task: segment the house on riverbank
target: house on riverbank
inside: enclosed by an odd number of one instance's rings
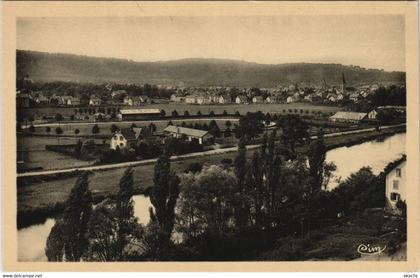
[[[391,166],[388,170],[386,176],[385,194],[386,198],[386,208],[393,210],[397,210],[397,205],[398,201],[405,201],[406,197],[406,173],[405,168],[406,164],[406,160],[407,159],[403,158],[394,165]]]

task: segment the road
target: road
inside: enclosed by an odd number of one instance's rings
[[[110,164],[102,165],[86,166],[64,169],[41,171],[34,171],[22,173],[18,173],[16,177],[30,177],[48,175],[64,173],[68,173],[77,170],[84,171],[88,171],[107,170],[131,166],[137,166],[151,164],[155,163],[157,160],[157,158],[145,160]],[[182,155],[177,156],[173,156],[169,159],[172,161],[177,161],[189,158],[199,157],[232,152],[235,152],[239,149],[236,147],[229,147],[231,148],[226,148],[206,151],[197,153],[193,153]],[[334,137],[351,134],[355,134],[377,130],[374,128],[369,128],[367,129],[363,129],[325,134],[324,137]],[[383,126],[382,125],[381,130],[402,126],[405,126],[405,124],[397,124],[399,125]],[[259,144],[245,146],[248,149],[255,149],[261,146]],[[310,139],[316,139],[316,136],[311,136]]]

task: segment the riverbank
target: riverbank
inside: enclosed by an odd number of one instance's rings
[[[23,227],[41,222],[48,217],[52,217],[58,212],[62,206],[75,182],[77,174],[73,173],[63,177],[57,176],[48,178],[40,176],[38,177],[27,177],[19,178],[17,191],[18,195],[18,227]],[[104,170],[99,170],[92,172],[90,179],[90,188],[96,199],[100,200],[108,196],[112,196],[116,191],[118,186],[118,182],[126,167],[116,168],[118,169]],[[397,127],[379,132],[375,131],[364,132],[355,134],[350,134],[334,137],[325,137],[325,142],[329,150],[339,147],[358,144],[375,139],[388,137],[400,132],[404,132],[405,127]],[[221,160],[233,160],[236,155],[236,151],[225,153],[218,153],[211,155],[195,157],[187,157],[172,162],[171,166],[173,170],[179,173],[185,171],[191,163],[210,164],[220,163]],[[136,193],[137,194],[147,193],[147,188],[153,185],[154,162],[146,165],[135,166],[133,175]],[[253,149],[257,149],[259,145],[248,151],[247,155],[251,157],[253,153]],[[304,153],[308,147],[299,147],[298,151]]]

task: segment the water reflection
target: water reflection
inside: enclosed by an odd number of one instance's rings
[[[335,163],[337,167],[335,174],[337,177],[341,177],[342,181],[352,173],[356,172],[361,168],[365,166],[371,167],[374,174],[378,174],[385,168],[387,164],[401,157],[402,154],[405,154],[405,146],[406,134],[402,133],[391,136],[385,139],[371,141],[349,147],[342,147],[329,151],[326,156],[326,161]],[[337,186],[337,181],[331,179],[328,188],[331,189]]]
[[[20,229],[18,232],[18,261],[47,261],[47,258],[45,254],[45,248],[47,239],[51,229],[55,225],[55,220],[51,218],[48,218],[45,223],[31,226],[26,228]],[[138,195],[133,197],[134,203],[134,213],[138,220],[140,224],[146,225],[149,221],[150,217],[148,208],[152,206],[149,198],[142,195]]]

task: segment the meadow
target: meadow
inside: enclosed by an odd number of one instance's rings
[[[330,114],[339,110],[339,107],[329,106],[314,105],[306,103],[274,104],[269,104],[265,103],[259,104],[227,104],[199,105],[182,103],[178,103],[168,102],[170,103],[149,104],[137,107],[129,107],[117,106],[120,108],[156,108],[165,110],[167,116],[171,115],[172,111],[176,110],[179,115],[183,115],[186,110],[192,115],[197,115],[198,111],[203,115],[207,115],[212,111],[216,114],[221,114],[226,110],[227,113],[231,115],[235,114],[238,111],[242,116],[248,112],[254,112],[261,111],[265,113],[290,114],[291,113],[308,114],[317,113]],[[79,107],[38,107],[36,108],[20,108],[18,112],[20,117],[25,118],[32,116],[36,119],[42,119],[43,116],[53,116],[58,113],[62,114],[65,118],[75,114],[75,110]],[[97,110],[100,107],[91,107]]]

